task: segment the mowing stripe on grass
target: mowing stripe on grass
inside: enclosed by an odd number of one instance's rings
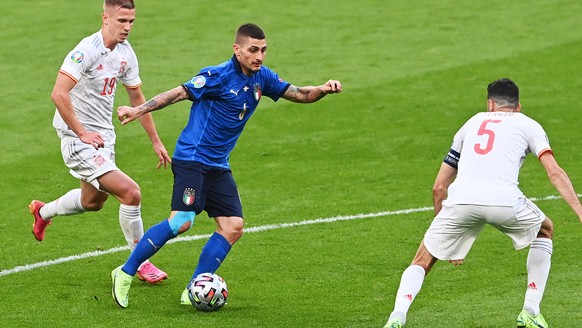
[[[347,221],[359,219],[371,218],[422,212],[433,210],[433,207],[422,207],[418,208],[362,214],[324,218],[288,223],[274,224],[245,228],[244,233],[251,233],[286,228],[315,224],[326,223],[331,223],[339,221]],[[11,269],[7,269],[0,271],[0,277],[21,272],[29,271],[35,269],[83,259],[114,253],[127,250],[127,246],[117,247],[101,251],[94,251],[76,255],[30,264],[15,267]],[[182,236],[176,237],[167,243],[172,243],[205,239],[209,238],[212,234],[203,234],[205,235]],[[561,197],[552,195],[540,198],[529,198],[533,201],[561,199]],[[582,197],[579,193],[578,197]]]

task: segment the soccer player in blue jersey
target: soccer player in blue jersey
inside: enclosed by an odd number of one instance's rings
[[[189,120],[177,141],[172,163],[174,182],[170,216],[147,231],[125,263],[112,271],[112,295],[117,304],[123,308],[128,306],[129,291],[133,277],[139,265],[152,256],[169,240],[190,229],[194,222],[195,216],[203,211],[215,219],[217,229],[204,246],[192,278],[201,273],[209,272],[214,273],[226,257],[232,246],[243,235],[243,213],[238,191],[229,164],[229,156],[246,123],[257,107],[262,96],[266,96],[276,101],[280,98],[299,103],[313,103],[329,94],[341,92],[342,88],[340,81],[330,80],[322,85],[298,87],[283,80],[274,72],[263,65],[267,50],[267,44],[264,32],[259,26],[250,23],[240,26],[237,30],[231,59],[219,65],[204,68],[188,82],[156,96],[142,105],[135,107],[122,106],[118,108],[118,118],[126,124],[147,113],[186,99],[192,101]],[[186,287],[181,296],[181,304],[191,304]]]

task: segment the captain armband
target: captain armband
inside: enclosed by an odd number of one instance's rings
[[[458,169],[458,162],[460,158],[460,153],[452,149],[450,149],[448,153],[444,159],[443,162],[447,164],[456,169]]]

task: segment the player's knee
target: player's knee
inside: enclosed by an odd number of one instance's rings
[[[175,235],[181,234],[181,233],[185,232],[191,228],[194,222],[195,216],[195,212],[178,211],[173,217],[168,220],[170,227]]]
[[[181,234],[189,230],[192,226],[192,221],[190,221],[183,223],[180,227],[178,231],[178,234]]]
[[[241,238],[244,232],[244,221],[241,219],[233,219],[227,224],[222,224],[219,229],[219,233],[223,235],[229,242],[229,243],[233,244]]]
[[[539,238],[547,238],[551,239],[553,238],[554,228],[553,222],[548,218],[546,218],[542,224],[537,236]]]
[[[137,205],[141,203],[141,192],[138,186],[134,186],[136,187],[131,188],[124,193],[123,197],[124,201],[122,202],[128,205]]]
[[[87,211],[100,211],[103,207],[105,202],[103,201],[87,201],[89,202],[84,202],[82,203],[82,207]]]

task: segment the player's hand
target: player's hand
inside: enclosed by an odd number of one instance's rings
[[[463,259],[458,259],[460,260],[449,260],[448,262],[454,265],[455,266],[462,265],[464,261]]]
[[[118,118],[121,122],[122,125],[124,125],[135,120],[136,119],[141,116],[141,114],[135,107],[123,106],[119,106],[117,110],[117,114]]]
[[[156,168],[158,169],[164,166],[165,169],[167,169],[167,165],[172,163],[171,162],[171,158],[162,142],[158,142],[154,142],[153,145],[154,150],[159,159],[159,161]]]
[[[85,143],[91,145],[96,149],[104,147],[104,140],[101,135],[97,132],[91,131],[85,131],[81,136],[79,136],[80,140]]]
[[[340,82],[336,80],[328,80],[322,87],[322,91],[326,94],[336,93],[340,93],[342,90],[342,86]]]

